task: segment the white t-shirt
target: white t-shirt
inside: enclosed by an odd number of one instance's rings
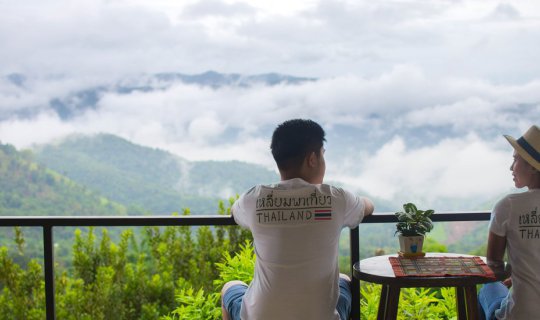
[[[296,319],[325,320],[339,319],[336,307],[339,291],[338,245],[341,231],[344,226],[356,227],[364,217],[364,204],[363,199],[342,189],[327,185],[312,185],[298,178],[280,182],[275,185],[254,187],[240,197],[234,204],[232,209],[235,220],[238,224],[249,229],[253,234],[256,257],[254,277],[244,297],[241,310],[241,319],[248,320],[277,320]]]
[[[540,316],[540,211],[540,189],[534,189],[523,193],[511,194],[500,200],[494,207],[490,224],[490,231],[496,234],[507,238],[507,247],[508,261],[512,267],[512,287],[509,293],[506,313],[498,319],[531,319]]]

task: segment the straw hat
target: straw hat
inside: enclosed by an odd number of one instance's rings
[[[525,134],[517,140],[510,136],[504,134],[504,136],[509,142],[520,156],[528,163],[534,167],[535,169],[540,171],[540,128],[534,124],[531,128],[529,128]]]

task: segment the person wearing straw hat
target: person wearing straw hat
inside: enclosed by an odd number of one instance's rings
[[[507,253],[508,263],[511,267],[510,278],[502,282],[495,282],[484,285],[479,293],[479,303],[486,319],[540,319],[540,214],[539,210],[540,206],[540,128],[534,124],[524,135],[517,140],[508,135],[504,136],[514,149],[513,160],[511,167],[515,188],[526,188],[526,192],[510,194],[502,198],[493,208],[489,228],[487,255],[487,264],[496,267],[503,267],[505,253]]]

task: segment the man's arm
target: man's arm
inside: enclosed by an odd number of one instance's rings
[[[373,202],[369,199],[367,198],[363,198],[364,206],[364,217],[372,214],[374,210],[374,206]]]

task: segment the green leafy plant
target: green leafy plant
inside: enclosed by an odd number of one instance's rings
[[[206,293],[202,288],[197,291],[191,287],[187,287],[180,290],[180,291],[177,295],[177,302],[181,305],[170,314],[159,318],[162,320],[208,320],[213,319],[218,320],[221,316],[221,310],[219,306],[220,294],[218,293]]]
[[[213,281],[215,292],[205,292],[202,288],[197,291],[191,285],[183,284],[178,286],[182,288],[177,292],[176,296],[179,306],[168,315],[161,317],[160,320],[217,320],[221,319],[221,311],[220,292],[224,284],[232,280],[239,280],[249,284],[253,275],[255,260],[255,256],[253,247],[251,241],[246,240],[237,253],[233,255],[226,251],[223,253],[222,262],[215,263],[215,266],[221,276]]]
[[[415,320],[432,319],[455,320],[457,317],[455,288],[441,288],[402,288],[397,317],[398,320]],[[381,286],[376,284],[364,282],[361,285],[360,306],[361,315],[359,319],[376,319],[377,317],[379,303],[381,290]]]
[[[235,280],[239,280],[249,284],[251,281],[253,276],[255,263],[255,255],[253,246],[251,241],[246,240],[243,245],[240,245],[240,251],[233,255],[228,252],[223,252],[223,262],[217,263],[215,265],[220,273],[220,277],[214,281],[215,287],[220,288],[229,281]]]
[[[398,222],[396,225],[396,229],[395,234],[400,234],[404,236],[420,236],[424,235],[429,232],[433,229],[433,223],[431,219],[432,214],[434,214],[434,210],[419,210],[414,203],[407,203],[403,205],[403,211],[398,212],[394,213],[398,220]]]
[[[428,288],[411,288],[407,290],[403,290],[402,294],[403,298],[398,308],[400,316],[399,319],[408,320],[416,319],[420,320],[425,319],[440,319],[437,308],[439,300],[435,297],[436,293]]]
[[[372,283],[363,282],[360,288],[361,292],[360,293],[360,319],[376,319],[378,311],[381,290],[381,286],[376,284]]]

